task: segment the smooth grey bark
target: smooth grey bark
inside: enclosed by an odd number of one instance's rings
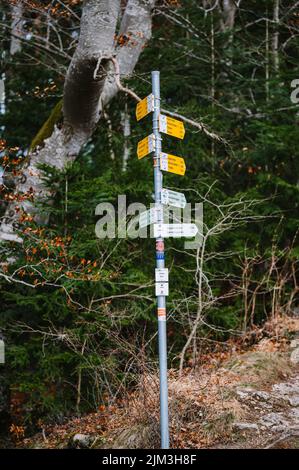
[[[11,19],[12,17],[11,25],[11,29],[12,35],[11,33],[10,48],[10,54],[13,55],[21,51],[22,46],[21,39],[24,35],[23,26],[23,6],[22,1],[18,1],[16,4],[11,7]]]
[[[27,193],[33,190],[35,203],[53,198],[56,189],[48,190],[42,179],[42,171],[38,168],[42,163],[62,170],[75,159],[92,134],[101,116],[103,109],[119,91],[118,79],[130,76],[145,45],[151,36],[151,15],[155,0],[129,0],[122,16],[118,36],[123,35],[129,36],[129,41],[123,46],[119,45],[115,39],[117,20],[120,13],[120,0],[85,0],[83,8],[79,41],[65,78],[63,105],[64,122],[61,129],[55,128],[51,136],[44,141],[44,146],[33,152],[16,186],[16,193]],[[47,223],[47,214],[41,214],[37,207],[27,200],[20,203],[11,202],[8,206],[0,228],[0,239],[21,242],[22,238],[16,231],[18,216],[15,210],[17,206],[26,212],[34,216],[37,223]],[[115,60],[119,68],[119,78],[115,69]]]
[[[272,49],[273,59],[274,71],[277,73],[279,70],[279,56],[278,52],[279,46],[279,19],[280,1],[278,0],[274,0],[273,14],[273,18],[275,30],[273,35],[272,42]]]
[[[237,9],[237,2],[234,0],[222,0],[220,7],[221,15],[220,25],[220,29],[224,32],[228,32],[229,34],[228,40],[225,46],[230,54],[230,58],[226,62],[229,68],[232,64],[232,51],[234,36],[233,28],[234,28]]]
[[[121,114],[121,122],[123,130],[124,143],[123,148],[123,156],[122,171],[124,172],[126,171],[128,162],[130,155],[129,137],[131,134],[130,116],[128,112],[128,106],[126,101],[124,110]]]
[[[237,9],[237,4],[235,0],[222,0],[220,7],[221,12],[222,14],[222,18],[220,24],[222,31],[229,31],[233,29],[235,20],[235,16]]]

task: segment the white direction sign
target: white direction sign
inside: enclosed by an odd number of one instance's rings
[[[168,282],[156,282],[155,287],[155,295],[158,296],[168,296],[169,294],[169,287]]]
[[[152,227],[154,227],[154,237],[157,238],[161,237],[162,238],[175,237],[179,238],[180,237],[193,237],[197,234],[198,230],[196,224],[190,223],[183,223],[181,224],[156,224]]]
[[[139,227],[142,228],[159,221],[159,220],[163,220],[162,209],[161,207],[153,207],[149,209],[140,214],[139,219]]]
[[[162,189],[161,194],[161,200],[162,204],[167,205],[169,205],[180,208],[184,208],[186,205],[186,199],[185,194],[174,191],[167,189]]]
[[[158,282],[168,282],[168,268],[156,268],[155,271],[155,281]]]

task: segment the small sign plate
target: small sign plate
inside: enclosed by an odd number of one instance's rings
[[[169,294],[169,287],[168,282],[156,282],[155,287],[155,295],[158,296],[168,296]]]
[[[136,107],[136,117],[137,121],[141,120],[141,119],[154,110],[154,95],[150,94],[139,102],[138,103]]]
[[[155,271],[155,281],[158,282],[168,282],[168,268],[156,268]]]
[[[161,222],[163,219],[163,214],[161,205],[160,207],[156,206],[158,207],[153,207],[147,210],[140,214],[139,219],[139,227],[142,228],[157,222],[160,220]]]
[[[154,134],[150,134],[150,135],[146,137],[140,141],[138,143],[137,149],[137,153],[138,159],[141,159],[147,155],[155,150],[155,138]]]

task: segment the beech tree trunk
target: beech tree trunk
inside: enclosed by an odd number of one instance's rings
[[[235,17],[237,8],[237,4],[235,0],[222,0],[222,2],[220,2],[220,8],[222,15],[222,19],[220,24],[221,26],[222,31],[230,31],[233,29],[235,21]]]
[[[279,47],[279,19],[280,1],[278,0],[274,0],[273,15],[274,27],[275,29],[272,40],[272,46],[273,60],[274,70],[276,74],[279,70],[279,55],[278,51]]]
[[[13,55],[21,51],[21,39],[24,35],[23,26],[23,6],[22,1],[18,1],[16,4],[11,7],[11,19],[12,17],[11,26],[11,31],[10,50],[10,54]]]
[[[46,188],[42,178],[42,172],[39,168],[40,164],[46,164],[61,170],[75,159],[92,134],[100,118],[104,108],[119,91],[118,79],[128,77],[132,73],[146,42],[151,38],[151,15],[155,0],[128,0],[127,4],[122,16],[118,33],[116,29],[118,19],[121,13],[120,0],[85,0],[83,7],[79,40],[77,47],[68,69],[65,79],[63,101],[63,109],[64,121],[61,129],[55,127],[51,136],[44,141],[44,146],[35,150],[30,156],[26,165],[23,169],[23,175],[16,184],[16,193],[25,193],[34,192],[34,203],[46,200],[54,195]],[[12,202],[8,206],[0,228],[0,239],[13,241],[22,242],[22,234],[17,230],[18,224],[18,215],[16,207],[34,216],[37,223],[47,223],[47,214],[42,215],[34,204],[25,199],[21,203]],[[125,36],[127,40],[125,44],[119,39]],[[115,62],[119,68],[119,77],[115,69]]]

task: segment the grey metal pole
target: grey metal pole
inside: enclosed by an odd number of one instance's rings
[[[160,382],[160,416],[161,438],[161,449],[169,449],[169,434],[168,411],[168,395],[167,372],[167,348],[166,325],[166,300],[165,296],[158,295],[157,300],[158,326],[159,356]],[[154,96],[153,131],[155,138],[154,169],[154,180],[155,202],[157,206],[161,206],[162,174],[160,168],[161,136],[159,130],[160,98],[160,71],[152,71],[152,92]],[[165,268],[164,241],[162,237],[156,238],[156,268]],[[159,216],[158,223],[163,223],[163,216],[161,211],[158,211]]]

